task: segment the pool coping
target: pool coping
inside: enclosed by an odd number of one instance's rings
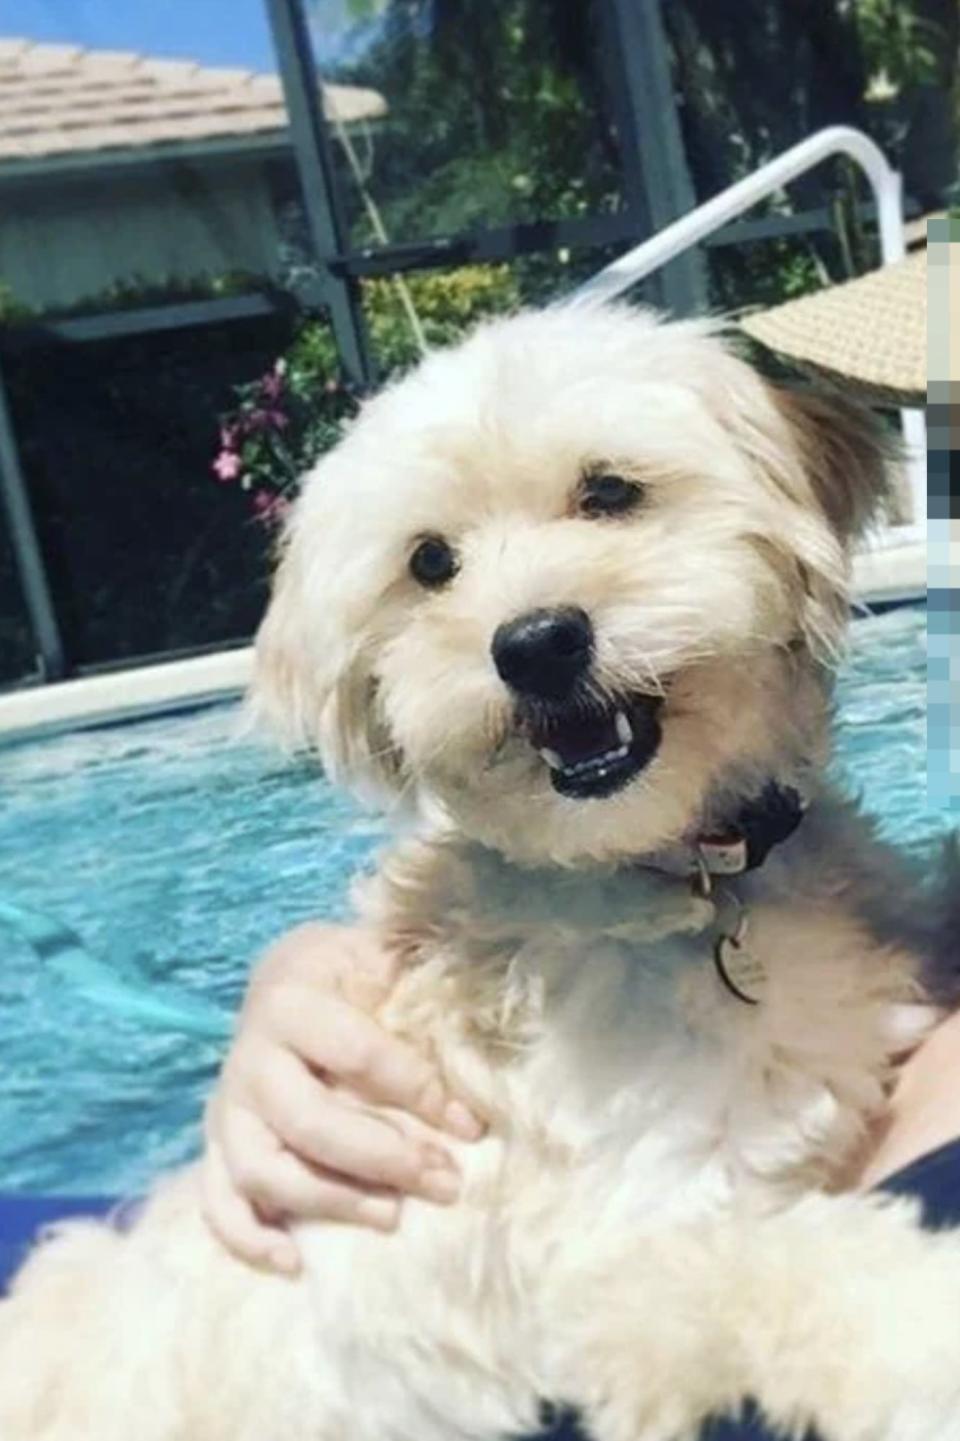
[[[51,684],[28,687],[0,695],[0,741],[177,710],[241,697],[248,686],[252,670],[252,646],[179,660],[164,662]],[[858,605],[886,607],[924,600],[926,592],[927,552],[923,539],[863,552],[855,557],[853,595]]]
[[[237,649],[16,690],[0,696],[0,739],[4,740],[136,717],[142,717],[240,697],[246,691],[252,670],[252,646]]]

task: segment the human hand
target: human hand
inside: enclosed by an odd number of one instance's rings
[[[434,1067],[408,1045],[383,1031],[369,1014],[387,994],[395,978],[396,962],[366,930],[310,923],[287,934],[270,949],[254,974],[233,1041],[206,1113],[206,1148],[201,1171],[205,1216],[220,1240],[244,1260],[293,1274],[300,1268],[299,1250],[284,1224],[289,1219],[323,1218],[390,1230],[396,1225],[403,1193],[446,1205],[457,1198],[460,1176],[444,1137],[472,1140],[482,1135],[483,1124],[447,1090]]]

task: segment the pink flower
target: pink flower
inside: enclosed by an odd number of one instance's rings
[[[226,482],[237,479],[241,472],[242,464],[240,456],[234,451],[224,448],[217,456],[212,464],[212,469],[220,481]]]
[[[220,443],[223,450],[231,451],[235,449],[238,441],[241,437],[239,427],[235,425],[222,425],[220,428]]]
[[[266,402],[277,402],[283,390],[285,370],[280,368],[280,362],[260,380],[260,395]]]
[[[275,408],[267,409],[259,408],[252,411],[247,418],[248,426],[251,431],[270,429],[283,430],[288,424],[288,418],[283,411]]]
[[[259,520],[265,525],[278,524],[283,520],[290,508],[290,502],[282,496],[275,496],[264,490],[254,492],[253,499],[253,506]]]

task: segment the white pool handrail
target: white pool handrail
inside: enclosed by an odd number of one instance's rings
[[[886,264],[901,258],[905,252],[901,180],[873,139],[851,127],[832,126],[819,131],[713,197],[606,266],[574,293],[573,303],[608,301],[622,294],[639,281],[828,158],[844,154],[859,164],[869,181],[877,204],[882,256]]]
[[[901,259],[905,253],[901,178],[872,138],[852,127],[832,126],[817,132],[683,216],[606,266],[576,291],[568,302],[574,306],[603,303],[615,298],[764,199],[831,157],[843,154],[854,161],[867,176],[877,207],[881,252],[885,264]],[[910,524],[886,527],[874,543],[881,545],[901,544],[924,536],[926,528],[926,429],[923,411],[903,410],[901,416],[907,452],[907,470],[913,516]]]

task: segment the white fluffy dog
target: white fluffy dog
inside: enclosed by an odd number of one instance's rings
[[[843,1171],[883,1100],[890,1062],[921,993],[922,950],[895,921],[911,905],[895,863],[848,807],[825,791],[830,665],[841,642],[849,545],[883,495],[884,450],[868,420],[836,403],[775,391],[703,324],[665,324],[644,313],[559,308],[486,326],[368,404],[341,446],[318,465],[292,518],[271,608],[259,639],[259,702],[348,782],[408,797],[421,819],[362,893],[361,905],[409,962],[382,1021],[432,1051],[452,1082],[492,1120],[487,1140],[462,1150],[465,1198],[447,1211],[409,1200],[397,1234],[304,1225],[305,1276],[295,1281],[258,1274],[229,1258],[205,1232],[190,1171],[162,1186],[130,1234],[75,1224],[38,1249],[0,1309],[0,1439],[18,1441],[461,1441],[534,1429],[542,1399],[578,1406],[596,1441],[675,1441],[750,1395],[793,1437],[813,1423],[828,1441],[956,1441],[960,1433],[960,1238],[922,1233],[911,1204],[838,1193]]]

